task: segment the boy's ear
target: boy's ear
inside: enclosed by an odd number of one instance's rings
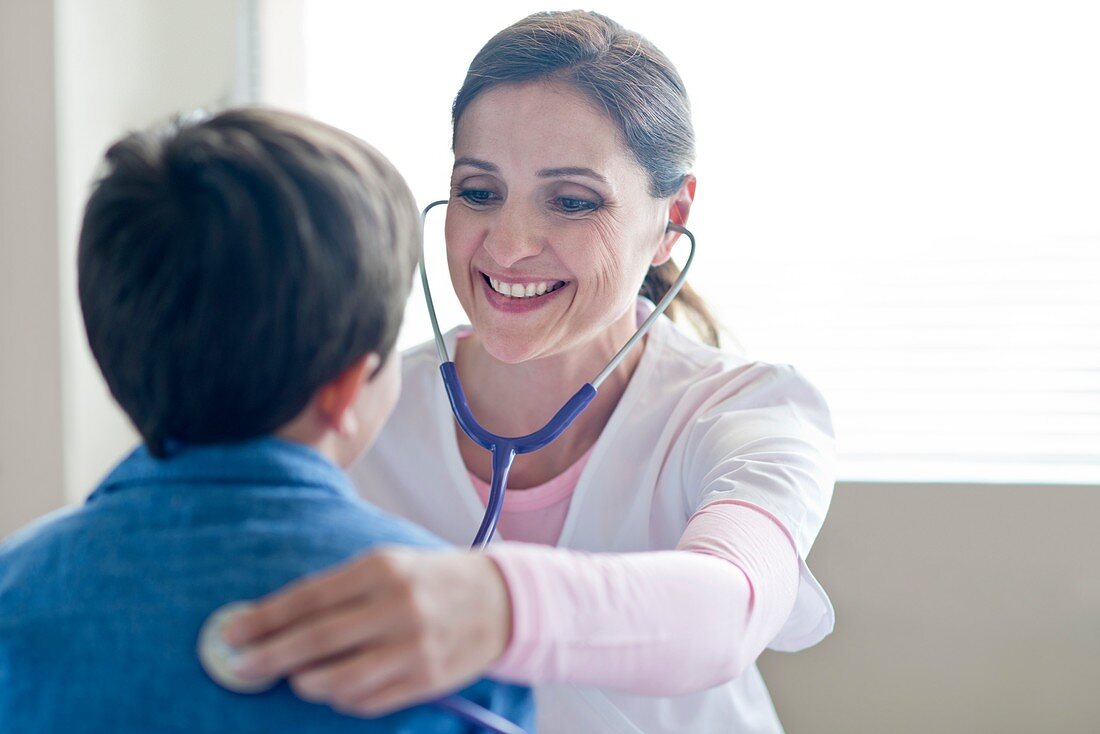
[[[673,196],[670,203],[669,220],[674,224],[685,225],[694,198],[697,180],[693,174],[687,174],[679,190]],[[657,267],[670,259],[673,247],[680,237],[680,233],[672,230],[667,230],[650,264]]]
[[[357,398],[363,386],[378,367],[381,361],[378,354],[371,352],[358,359],[332,380],[321,387],[317,394],[316,403],[317,408],[327,426],[344,435],[353,434],[358,427],[354,413],[350,408]]]

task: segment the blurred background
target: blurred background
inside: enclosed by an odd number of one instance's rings
[[[795,655],[765,653],[761,666],[789,734],[833,732],[1100,732],[1100,571],[1100,125],[1100,7],[1096,2],[1001,2],[669,3],[611,0],[591,7],[650,37],[678,66],[691,95],[698,138],[698,193],[689,224],[700,242],[692,282],[728,327],[727,347],[764,360],[793,363],[824,391],[833,410],[841,461],[833,506],[809,562],[837,606],[837,631],[817,648]],[[422,204],[446,196],[450,165],[450,104],[473,55],[494,32],[535,10],[572,8],[573,3],[384,4],[347,0],[0,0],[0,537],[65,504],[79,503],[135,442],[135,434],[108,394],[86,347],[76,301],[75,250],[81,209],[104,148],[117,136],[180,112],[260,102],[304,111],[362,136],[394,160]],[[464,320],[446,280],[440,222],[428,222],[426,258],[445,325]],[[409,346],[431,335],[419,289],[412,296],[400,345]]]

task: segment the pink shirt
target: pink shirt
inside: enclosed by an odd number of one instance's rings
[[[583,456],[559,476],[540,486],[521,490],[513,490],[506,492],[497,532],[504,540],[516,540],[547,545],[556,545],[561,533],[577,481],[591,453],[591,447]],[[489,484],[470,472],[471,481],[483,504],[487,504],[489,495]]]
[[[565,682],[609,687],[637,694],[678,695],[703,690],[732,679],[749,667],[782,627],[793,606],[799,582],[799,569],[792,539],[777,519],[761,508],[735,500],[719,500],[702,507],[688,523],[676,550],[623,554],[596,554],[549,547],[560,535],[575,485],[587,460],[588,453],[565,472],[542,486],[507,493],[499,527],[502,539],[515,542],[495,543],[488,551],[504,577],[513,606],[510,643],[490,672],[497,677],[530,684]],[[483,502],[488,500],[488,484],[469,474]]]
[[[783,626],[795,603],[800,573],[793,539],[777,518],[756,505],[734,500],[719,500],[703,506],[689,521],[676,550],[623,554],[597,554],[547,547],[557,545],[577,482],[591,453],[591,448],[566,471],[540,486],[507,492],[497,531],[504,543],[493,544],[488,551],[504,577],[512,604],[512,631],[506,651],[490,670],[495,676],[528,684],[563,682],[603,686],[645,695],[677,695],[703,690],[728,681],[750,666]],[[469,476],[483,504],[488,502],[489,485],[471,472]]]

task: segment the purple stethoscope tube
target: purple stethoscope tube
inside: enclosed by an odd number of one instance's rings
[[[493,537],[503,506],[508,475],[515,457],[520,454],[535,452],[549,444],[568,428],[596,396],[598,387],[643,337],[659,316],[664,313],[681,288],[695,255],[696,243],[693,234],[681,225],[669,222],[668,229],[687,235],[691,245],[691,251],[679,276],[636,332],[596,377],[581,387],[541,429],[521,437],[503,437],[488,431],[474,417],[467,402],[454,362],[450,360],[435,312],[427,276],[423,248],[419,262],[421,281],[434,334],[442,378],[456,422],[473,441],[492,454],[492,473],[489,496],[484,516],[473,541],[472,549],[483,548]],[[436,701],[435,705],[496,734],[523,734],[523,730],[500,716],[457,695],[452,695]],[[434,207],[450,203],[446,199],[430,203],[422,212],[421,225]]]
[[[492,480],[485,514],[472,544],[472,548],[481,548],[493,537],[503,504],[508,474],[516,455],[537,451],[556,439],[590,403],[597,393],[595,386],[586,383],[555,415],[547,424],[537,431],[520,437],[506,437],[493,434],[480,425],[472,415],[461,385],[454,362],[448,361],[439,366],[453,412],[459,425],[470,438],[492,454]]]
[[[527,734],[526,731],[506,718],[469,700],[458,695],[452,695],[433,702],[435,707],[448,712],[492,734]]]
[[[566,430],[594,398],[599,386],[648,331],[654,322],[663,314],[682,287],[695,255],[696,243],[693,234],[681,225],[669,222],[668,229],[687,235],[691,244],[691,251],[679,276],[635,333],[595,378],[584,386],[539,430],[521,437],[507,437],[496,435],[480,425],[470,410],[454,364],[450,359],[437,319],[428,281],[423,250],[419,262],[421,281],[434,335],[442,378],[456,422],[472,440],[492,453],[492,475],[486,511],[472,545],[474,549],[484,547],[492,538],[502,509],[508,475],[515,456],[539,450],[550,443]],[[432,208],[447,204],[449,200],[439,200],[428,205],[421,213],[422,226]]]

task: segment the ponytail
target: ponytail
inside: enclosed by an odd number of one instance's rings
[[[720,347],[720,336],[721,326],[703,299],[686,281],[666,312],[671,319],[678,321],[681,315],[685,316],[688,322],[698,334],[704,343],[714,347]],[[672,261],[668,260],[660,266],[650,266],[638,295],[648,298],[656,305],[669,291],[681,272],[678,266]]]

